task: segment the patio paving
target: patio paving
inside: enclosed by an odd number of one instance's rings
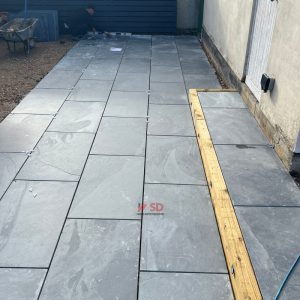
[[[189,109],[187,88],[215,88],[221,87],[196,37],[190,36],[134,36],[80,41],[0,125],[0,299],[126,299],[221,299],[228,300],[233,298],[227,269]],[[206,99],[204,105],[208,121],[224,173],[254,261],[254,267],[260,272],[269,272],[263,260],[269,254],[277,275],[275,283],[264,275],[258,274],[264,294],[271,296],[278,283],[295,252],[291,251],[286,261],[273,262],[280,253],[278,240],[273,248],[264,240],[258,224],[267,226],[271,237],[277,227],[272,225],[277,218],[287,221],[288,215],[276,209],[285,209],[296,225],[296,209],[278,207],[264,208],[269,217],[258,220],[254,217],[263,213],[261,206],[299,206],[298,194],[253,120],[235,93],[222,98]],[[272,172],[278,185],[265,194],[260,189],[256,199],[253,192],[256,184],[246,180],[254,171],[248,161],[253,161],[263,182],[269,187],[272,183],[266,174]],[[239,164],[245,164],[244,175],[237,175],[239,181],[244,183],[242,192],[233,175],[238,172]],[[300,242],[293,231],[282,239],[286,243],[292,239],[296,249]],[[121,53],[111,52],[111,47],[122,47]],[[228,120],[218,128],[221,117]],[[258,256],[252,245],[265,255]],[[257,205],[257,212],[249,211]]]

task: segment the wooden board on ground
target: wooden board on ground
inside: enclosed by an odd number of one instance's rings
[[[232,286],[235,299],[246,299],[250,300],[258,299],[262,299],[261,293],[241,231],[234,209],[217,157],[201,105],[201,100],[198,96],[198,92],[232,92],[237,90],[202,89],[204,90],[191,89],[189,92],[189,100],[198,142],[201,155],[213,205],[216,219],[219,231]]]

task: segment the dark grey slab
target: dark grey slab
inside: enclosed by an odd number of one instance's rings
[[[119,73],[150,73],[150,61],[151,60],[142,58],[140,59],[130,58],[126,58],[124,59],[123,59],[121,64],[120,66]]]
[[[70,216],[74,218],[95,218],[118,219],[138,219],[141,217],[137,213],[138,204],[142,202],[144,163],[144,158],[140,157],[118,156],[93,156],[89,157],[88,161],[81,180],[71,209]]]
[[[20,153],[0,153],[0,167],[1,165],[0,172],[0,199],[8,187],[25,161],[27,157],[26,154]]]
[[[140,273],[139,295],[139,299],[142,300],[167,299],[178,300],[197,300],[201,299],[210,300],[234,300],[228,275],[222,274],[197,274],[175,273],[142,272]]]
[[[44,287],[40,299],[90,299],[135,299],[137,292],[138,265],[140,224],[139,221],[114,221],[92,220],[69,220],[66,225],[57,250]]]
[[[113,91],[110,96],[104,115],[107,116],[130,117],[147,117],[148,99],[148,94],[145,92],[123,92]]]
[[[5,118],[0,125],[0,152],[24,152],[32,150],[52,120],[52,116],[42,115],[15,114],[11,114]]]
[[[186,87],[187,89],[216,88],[221,88],[221,86],[216,76],[217,75],[201,75],[189,74],[184,76]]]
[[[167,53],[155,53],[152,55],[151,62],[152,66],[167,66],[176,67],[180,67],[180,63],[179,58],[177,53],[165,54]]]
[[[37,86],[37,88],[53,88],[68,89],[72,89],[75,85],[79,79],[82,74],[82,70],[78,71],[79,70],[67,70],[69,71],[63,70],[52,70]]]
[[[48,267],[57,242],[76,187],[76,183],[15,181],[10,187],[0,202],[0,267]]]
[[[274,299],[277,292],[281,284],[296,258],[298,257],[300,250],[300,237],[299,233],[300,223],[300,208],[269,208],[247,207],[235,207],[238,217],[255,272],[264,299],[269,300]],[[298,299],[300,292],[299,281],[300,283],[300,269],[298,264],[298,267],[290,278],[280,299]]]
[[[155,135],[171,135],[194,136],[195,132],[192,120],[190,108],[188,105],[155,105],[151,104],[149,112],[150,118],[148,134]]]
[[[13,113],[18,113],[39,114],[55,114],[59,109],[69,94],[69,90],[55,89],[34,89],[27,95],[13,111]]]
[[[175,83],[155,82],[151,82],[151,86],[150,103],[159,104],[188,104],[188,100],[186,91],[184,83]]]
[[[145,92],[143,91],[148,91],[149,87],[149,74],[147,73],[119,73],[116,78],[113,88],[114,91],[140,91]]]
[[[85,70],[81,78],[81,79],[86,80],[95,80],[112,81],[115,79],[117,72],[118,71],[111,71],[107,72],[107,71],[100,68],[99,69],[99,70],[95,68],[96,69],[89,69]]]
[[[37,300],[47,270],[29,269],[0,269],[0,299],[11,300],[19,300],[23,299],[30,300]]]
[[[97,129],[106,103],[98,102],[86,102],[70,101],[66,101],[60,110],[58,114],[49,127],[48,131],[74,132],[83,132],[94,133]]]
[[[208,58],[202,59],[198,59],[192,62],[181,62],[182,71],[184,75],[188,74],[207,75],[211,74],[215,74],[215,70],[214,69],[210,64],[207,59]]]
[[[243,109],[209,108],[204,108],[204,112],[210,133],[214,144],[240,144],[267,145],[268,143],[257,123],[253,117],[248,110]]]
[[[112,118],[107,117],[103,118],[92,148],[91,153],[94,154],[119,155],[135,155],[144,156],[145,152],[146,128],[146,119],[134,118]]]
[[[207,186],[175,185],[155,185],[145,185],[144,205],[147,205],[144,211],[143,223],[141,261],[141,269],[153,271],[200,272],[227,272],[227,269],[211,202]],[[163,205],[162,215],[146,214],[152,210],[147,210],[147,206],[157,202]]]
[[[151,82],[175,82],[182,83],[183,79],[182,72],[180,67],[168,66],[161,66],[153,65],[151,71]]]
[[[269,147],[257,146],[216,145],[215,147],[222,170],[224,176],[232,199],[235,205],[285,206],[300,206],[300,191],[292,178],[283,167],[282,163],[276,155],[273,149]]]
[[[186,184],[202,184],[206,185],[206,181],[198,148],[196,138],[192,137],[176,137],[168,136],[164,137],[154,136],[149,136],[147,144],[146,177],[146,182],[151,183],[163,183]]]
[[[44,180],[55,180],[78,181],[81,173],[93,140],[94,135],[86,133],[70,133],[46,132],[38,144],[34,152],[24,165],[17,177],[19,179]]]
[[[113,81],[84,80],[80,80],[76,85],[68,98],[68,100],[79,101],[98,101],[103,102],[107,101],[108,97],[110,93],[113,82]]]
[[[199,97],[202,107],[223,108],[246,108],[246,106],[241,96],[238,92],[201,92],[197,94],[199,95]]]

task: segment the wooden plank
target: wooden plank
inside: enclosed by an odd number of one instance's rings
[[[198,95],[198,91],[206,91],[193,89],[189,91],[189,100],[200,151],[209,188],[219,231],[225,256],[226,262],[229,272],[232,287],[235,299],[251,300],[262,299],[262,297],[254,271],[251,262],[233,206],[214,148],[199,99]],[[205,90],[208,91],[221,91],[219,90]]]

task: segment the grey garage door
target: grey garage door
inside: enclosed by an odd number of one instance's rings
[[[91,3],[96,6],[97,10],[95,18],[98,26],[101,30],[122,32],[143,33],[174,33],[176,30],[177,0],[138,0],[134,1],[120,0],[96,0],[92,1],[80,0],[28,0],[30,10],[31,9],[51,9],[58,10],[59,14],[60,25],[79,9],[83,7],[88,3]],[[0,0],[0,11],[18,11],[23,9],[24,0]]]

